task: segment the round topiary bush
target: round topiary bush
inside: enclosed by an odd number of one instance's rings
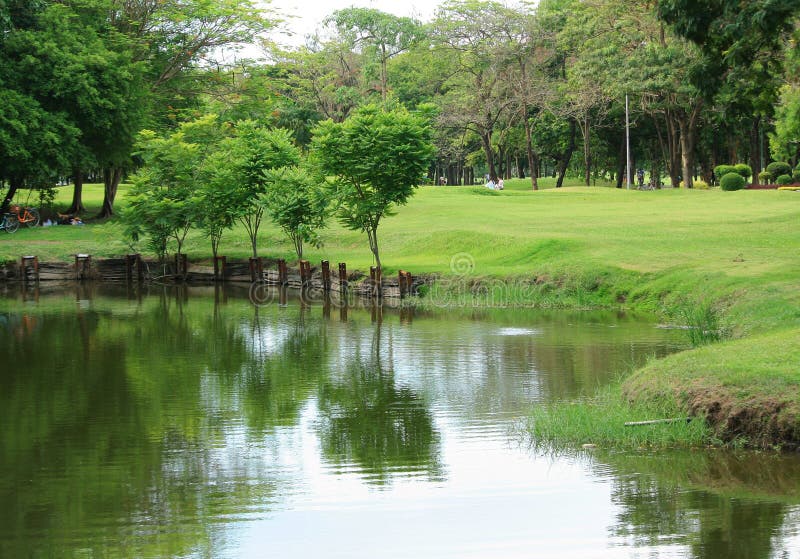
[[[723,176],[720,180],[720,185],[722,190],[729,191],[733,191],[742,189],[745,185],[745,179],[739,173],[732,172]]]
[[[776,162],[778,161],[770,163],[767,167],[766,170],[770,172],[773,177],[778,177],[782,175],[791,175],[792,171],[792,167],[788,163],[784,162]]]
[[[764,172],[759,173],[758,177],[760,182],[763,184],[769,184],[773,181],[773,177],[771,173],[767,171],[762,171]]]
[[[725,165],[719,165],[714,168],[714,174],[718,183],[724,175],[737,172],[735,166],[731,165],[723,164]]]
[[[777,177],[776,182],[777,185],[781,186],[785,186],[793,183],[792,178],[789,174],[785,174]]]
[[[752,169],[749,165],[745,164],[738,164],[734,166],[735,172],[743,176],[746,180],[753,175]]]
[[[795,170],[792,174],[792,178],[793,184],[800,184],[800,170]]]

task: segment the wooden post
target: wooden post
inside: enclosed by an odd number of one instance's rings
[[[226,256],[214,256],[214,281],[225,281],[225,277],[227,261]]]
[[[181,253],[175,255],[175,265],[176,277],[180,277],[181,279],[185,280],[188,274],[188,258],[186,254]]]
[[[371,266],[370,269],[370,278],[373,296],[380,296],[382,292],[381,281],[382,283],[381,267]]]
[[[263,280],[263,259],[260,257],[250,257],[249,261],[249,265],[251,280],[253,282],[259,281]]]
[[[277,265],[278,263],[278,281],[279,285],[283,286],[288,283],[288,274],[287,267],[285,259],[279,259]]]
[[[406,277],[406,272],[402,270],[398,270],[398,280],[399,294],[401,299],[405,297],[406,291],[405,287]]]
[[[91,265],[91,255],[87,254],[75,254],[75,260],[76,280],[80,280],[87,279],[87,275]]]
[[[330,269],[330,265],[328,260],[323,260],[321,263],[323,289],[325,292],[329,292],[331,288]]]
[[[347,284],[347,274],[346,263],[342,262],[338,263],[339,275],[339,282],[341,290],[344,291]]]
[[[299,268],[301,283],[304,287],[310,282],[311,276],[310,267],[310,263],[306,260],[299,260]]]
[[[21,256],[20,266],[21,278],[24,284],[27,282],[27,264],[29,261],[32,263],[33,271],[33,278],[35,282],[39,282],[39,269],[38,256],[32,255],[27,256]]]

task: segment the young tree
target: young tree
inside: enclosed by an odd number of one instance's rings
[[[144,166],[134,177],[133,186],[128,196],[129,203],[123,214],[127,234],[135,241],[146,235],[150,246],[162,258],[166,255],[169,239],[177,243],[177,253],[181,254],[184,241],[191,227],[197,223],[201,206],[198,194],[205,181],[204,162],[221,134],[215,115],[208,115],[197,120],[182,124],[177,131],[163,138],[148,130],[140,132],[138,155],[144,160]]]
[[[262,198],[270,184],[271,176],[268,171],[299,164],[300,154],[291,139],[291,132],[283,129],[272,129],[252,120],[237,122],[232,136],[220,142],[219,150],[215,152],[208,162],[208,171],[213,188],[224,194],[236,216],[246,229],[250,240],[254,259],[258,256],[257,238],[266,207]]]
[[[320,174],[326,178],[325,184],[328,196],[337,209],[339,219],[349,229],[365,231],[377,266],[381,266],[377,233],[381,218],[391,214],[393,206],[405,204],[424,177],[433,156],[434,149],[430,139],[431,134],[428,119],[401,108],[386,110],[374,105],[366,105],[342,123],[335,123],[329,120],[318,124],[312,143],[313,156],[319,168]]]
[[[319,183],[310,175],[308,170],[297,167],[291,167],[268,172],[268,186],[261,198],[273,222],[285,232],[292,242],[298,258],[302,260],[304,242],[316,247],[322,246],[318,231],[324,226],[327,215],[327,202],[319,187]]]

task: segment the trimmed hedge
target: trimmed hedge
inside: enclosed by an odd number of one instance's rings
[[[762,171],[764,172],[759,173],[758,177],[760,182],[763,184],[771,184],[774,178],[771,173],[767,171]]]
[[[791,176],[787,174],[785,174],[777,177],[776,182],[777,185],[784,186],[789,185],[793,183],[793,180]]]
[[[785,162],[780,162],[776,161],[771,163],[767,166],[766,170],[770,172],[773,177],[779,177],[782,175],[791,175],[792,171],[792,166]]]
[[[728,191],[732,191],[739,190],[744,188],[746,182],[744,177],[739,174],[735,172],[731,172],[724,175],[720,180],[720,185],[723,190]]]
[[[731,173],[737,173],[736,167],[733,165],[724,164],[714,167],[714,174],[718,183],[724,175]]]
[[[737,164],[734,166],[735,172],[743,176],[746,180],[753,175],[752,169],[749,165],[741,163],[743,164]]]

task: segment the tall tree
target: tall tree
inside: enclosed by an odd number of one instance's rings
[[[319,124],[315,131],[312,147],[313,156],[322,177],[326,177],[326,188],[340,220],[348,228],[365,232],[377,266],[381,267],[377,230],[382,218],[391,214],[393,206],[405,204],[423,179],[433,156],[433,146],[430,141],[430,127],[427,119],[402,109],[384,110],[373,104],[359,109],[341,124],[328,120]]]
[[[382,101],[386,102],[388,89],[387,76],[387,64],[390,59],[407,50],[423,37],[423,27],[412,18],[395,16],[376,9],[352,7],[336,11],[325,20],[329,25],[333,25],[348,44],[372,58],[376,59],[379,65],[379,82]]]

